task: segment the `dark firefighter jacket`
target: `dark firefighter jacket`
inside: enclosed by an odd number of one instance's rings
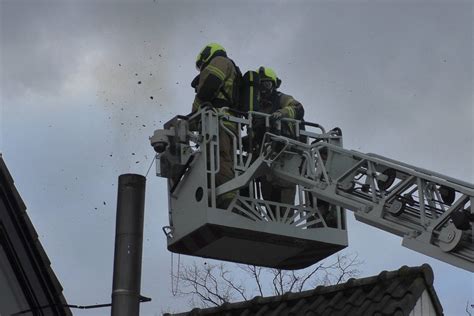
[[[196,88],[196,95],[192,107],[192,112],[196,111],[206,102],[210,102],[215,107],[221,107],[238,108],[234,101],[234,82],[236,79],[237,71],[233,61],[226,57],[222,56],[216,56],[201,70],[198,84]]]
[[[290,118],[298,120],[302,120],[304,115],[304,109],[301,103],[289,95],[276,91],[271,96],[271,100],[262,99],[260,103],[260,111],[264,113],[271,114],[276,111],[281,111],[284,118]],[[282,130],[289,129],[286,131],[290,136],[294,137],[294,127],[292,123],[282,125]]]

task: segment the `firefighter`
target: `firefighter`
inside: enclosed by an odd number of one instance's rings
[[[192,107],[193,112],[198,110],[204,105],[209,105],[222,111],[228,108],[233,109],[237,109],[237,99],[236,94],[239,88],[235,87],[236,78],[240,75],[240,71],[233,61],[228,57],[224,48],[220,45],[216,43],[210,43],[201,50],[196,59],[196,68],[200,73],[193,81],[192,85],[195,89],[196,95]],[[219,128],[219,160],[220,169],[216,176],[216,187],[228,181],[234,177],[233,165],[234,153],[232,136],[222,128]],[[225,209],[235,196],[235,192],[231,191],[217,197],[217,207]],[[234,133],[236,128],[234,123],[226,122],[223,124]]]
[[[260,111],[271,115],[271,122],[275,123],[283,118],[291,118],[303,121],[304,111],[302,104],[289,95],[277,91],[281,83],[281,81],[273,70],[267,67],[260,67],[258,71],[260,79]],[[270,175],[260,178],[263,199],[293,205],[296,191],[296,185],[279,179],[275,179]],[[329,227],[337,227],[336,207],[322,200],[317,200],[317,206]],[[281,122],[281,134],[288,137],[296,138],[295,127],[290,123]],[[308,221],[314,220],[314,218],[309,216]],[[310,193],[309,197],[312,205],[312,196]],[[284,208],[281,213],[285,212]]]
[[[301,103],[292,97],[277,90],[281,84],[281,80],[277,76],[274,70],[268,67],[260,67],[258,71],[260,79],[260,107],[259,111],[264,113],[271,114],[270,121],[274,123],[284,118],[289,118],[302,120],[304,115],[304,109]],[[296,189],[296,185],[282,180],[272,178],[270,174],[260,179],[263,199],[293,205]],[[285,136],[294,138],[296,137],[294,124],[282,122],[281,127],[281,133]],[[257,133],[257,141],[262,139],[264,131]]]

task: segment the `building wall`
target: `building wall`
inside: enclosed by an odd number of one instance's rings
[[[14,185],[14,182],[0,154],[0,316],[10,315],[22,311],[34,309],[21,315],[70,316],[71,312],[62,293],[62,288],[50,266],[50,262],[39,241],[38,236],[26,212],[26,207]]]
[[[437,316],[436,311],[427,290],[426,289],[418,300],[414,308],[409,315],[410,316]]]
[[[15,274],[9,263],[6,253],[0,244],[0,316],[6,315],[10,315],[30,308],[24,296],[21,286],[16,278]]]

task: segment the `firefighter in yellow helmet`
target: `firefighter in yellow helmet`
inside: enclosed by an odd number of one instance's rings
[[[304,109],[301,103],[299,102],[291,96],[283,93],[277,90],[281,84],[281,80],[277,76],[274,70],[268,67],[260,67],[258,71],[260,78],[260,111],[265,113],[272,114],[271,118],[275,121],[284,118],[290,118],[299,120],[303,119],[304,113]],[[286,136],[294,136],[294,129],[289,125],[288,135]]]
[[[240,75],[240,71],[233,61],[227,57],[227,53],[223,47],[216,43],[210,43],[203,48],[196,58],[196,67],[200,74],[194,81],[194,86],[196,94],[192,109],[194,111],[198,110],[205,102],[211,103],[215,108],[227,107],[237,109],[236,99],[237,87],[234,87],[234,83],[237,76]]]
[[[260,67],[258,71],[260,79],[260,107],[259,111],[264,113],[271,114],[271,122],[275,122],[284,118],[289,118],[302,120],[304,115],[304,109],[301,103],[292,97],[277,90],[281,84],[281,80],[277,76],[274,70],[268,67]],[[263,199],[293,205],[296,189],[296,185],[279,179],[273,179],[270,174],[261,178],[261,186]],[[282,135],[295,138],[295,127],[290,123],[282,122]]]
[[[226,108],[237,109],[238,89],[236,85],[236,78],[241,75],[239,69],[231,59],[227,57],[227,53],[223,47],[216,43],[210,43],[201,50],[196,59],[196,68],[200,73],[193,81],[192,86],[195,88],[196,94],[192,107],[192,111],[197,111],[205,104],[209,104],[216,108]],[[224,129],[219,128],[219,146],[220,168],[216,178],[216,187],[228,181],[234,177],[233,165],[234,151],[232,137]],[[226,208],[235,196],[236,192],[228,192],[217,197],[217,207]],[[232,131],[235,131],[235,124],[228,122],[224,122],[225,126]]]

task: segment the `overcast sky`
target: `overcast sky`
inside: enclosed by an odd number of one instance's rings
[[[145,175],[154,155],[147,138],[173,115],[189,113],[194,92],[189,84],[196,74],[195,57],[201,48],[210,41],[220,42],[243,71],[266,65],[274,68],[282,81],[281,91],[292,95],[305,106],[306,120],[320,123],[329,128],[340,126],[344,132],[344,147],[365,152],[373,152],[474,183],[473,26],[473,1],[232,1],[126,1],[86,0],[80,1],[0,0],[0,90],[1,94],[0,149],[56,273],[69,303],[83,305],[110,302],[115,221],[116,182],[119,174],[131,172]],[[434,268],[436,289],[447,315],[463,315],[467,301],[474,302],[474,279],[470,273],[401,247],[401,239],[358,222],[349,215],[349,250],[357,252],[364,261],[363,276],[378,274],[382,271],[428,263]],[[182,311],[190,309],[185,300],[174,299],[170,292],[170,256],[161,227],[167,225],[166,182],[150,173],[147,179],[146,209],[142,282],[142,294],[154,300],[141,306],[143,315],[159,315],[163,310]],[[74,311],[75,315],[103,315],[105,311]]]

